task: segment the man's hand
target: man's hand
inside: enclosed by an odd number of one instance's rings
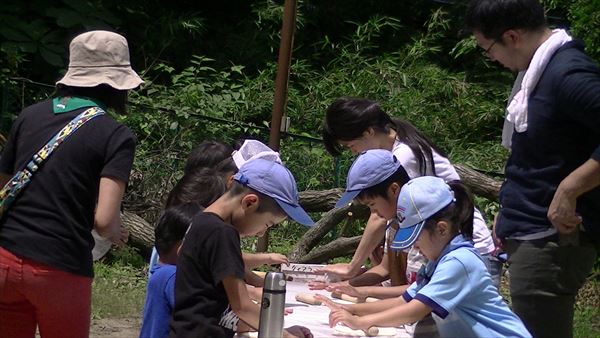
[[[582,221],[582,218],[576,214],[576,198],[562,189],[560,184],[553,198],[548,210],[548,218],[560,234],[568,234],[573,232]]]

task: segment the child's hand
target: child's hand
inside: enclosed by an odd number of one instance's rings
[[[323,281],[312,281],[308,283],[308,286],[309,290],[325,290],[328,285],[328,283]]]
[[[267,264],[271,265],[280,264],[289,264],[289,262],[288,258],[284,255],[277,253],[269,253],[267,259]]]
[[[356,274],[356,272],[352,271],[350,264],[346,263],[337,263],[339,264],[334,264],[326,266],[321,268],[315,269],[316,273],[332,275],[337,277],[340,279],[348,279],[354,277]]]
[[[343,309],[337,310],[331,310],[329,317],[329,323],[330,327],[334,327],[336,324],[341,323],[353,329],[366,329],[369,327],[363,327],[360,322],[360,317],[353,315],[348,311]]]
[[[350,284],[346,281],[333,283],[329,283],[325,281],[313,281],[308,283],[309,290],[321,290],[326,289],[331,292],[330,288],[333,288],[337,286],[349,285]]]
[[[293,308],[284,308],[284,315],[288,315],[293,313]]]
[[[337,293],[341,294],[345,294],[354,297],[358,298],[360,300],[364,301],[367,297],[367,295],[359,291],[359,289],[349,285],[344,285],[337,283],[328,287],[327,288],[328,291]]]
[[[283,330],[283,338],[313,338],[313,336],[309,329],[305,327],[297,325],[294,325]]]
[[[315,299],[321,301],[323,305],[327,306],[329,309],[333,311],[334,310],[342,309],[343,305],[338,303],[333,302],[332,300],[327,297],[323,296],[324,295],[315,294]]]
[[[340,287],[350,286],[348,281],[341,281],[343,282],[330,283],[327,285],[326,290],[332,292],[337,288]]]
[[[248,294],[251,299],[257,301],[259,304],[262,300],[262,295],[263,289],[260,287],[254,287],[247,285]]]

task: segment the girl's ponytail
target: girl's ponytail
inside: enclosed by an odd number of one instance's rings
[[[473,197],[469,189],[464,184],[459,181],[452,181],[447,183],[454,192],[455,200],[455,205],[451,219],[454,224],[458,227],[458,231],[467,239],[473,239],[474,206]]]

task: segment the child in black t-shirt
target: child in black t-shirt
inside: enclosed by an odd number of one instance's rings
[[[250,298],[244,282],[244,266],[240,244],[240,236],[250,236],[261,235],[270,227],[283,221],[287,215],[299,223],[310,226],[313,222],[298,203],[298,194],[294,178],[287,168],[277,162],[261,159],[254,159],[245,163],[234,177],[233,185],[227,192],[194,218],[182,245],[177,262],[178,269],[175,286],[175,307],[170,325],[170,337],[232,337],[237,330],[238,318],[252,328],[258,329],[260,309]],[[284,330],[284,337],[312,337],[308,329],[296,326]]]

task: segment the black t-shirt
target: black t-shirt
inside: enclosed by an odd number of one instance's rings
[[[215,214],[202,212],[195,216],[186,235],[177,260],[177,272],[175,286],[175,305],[172,319],[170,325],[170,338],[199,337],[232,337],[234,333],[231,329],[220,325],[220,323],[227,325],[229,314],[227,310],[229,303],[222,281],[225,277],[232,276],[240,279],[244,279],[244,264],[242,258],[239,233],[232,225],[226,223]]]
[[[133,162],[135,147],[135,138],[130,129],[104,114],[89,121],[72,134],[55,150],[34,175],[30,183],[15,200],[0,222],[0,246],[17,255],[75,274],[93,277],[91,250],[95,244],[91,233],[94,223],[94,213],[98,195],[100,177],[111,177],[127,183]],[[25,108],[14,122],[0,161],[0,172],[11,176],[26,165],[35,153],[69,122],[87,108],[82,108],[54,115],[51,99]]]

